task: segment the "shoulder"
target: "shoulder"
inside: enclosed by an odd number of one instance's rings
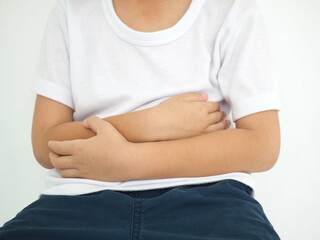
[[[74,9],[80,8],[84,8],[92,6],[96,6],[98,4],[102,5],[101,4],[102,0],[57,0],[59,1],[67,8],[76,8]]]
[[[222,42],[226,42],[226,41],[230,36],[234,36],[235,33],[239,31],[239,29],[244,28],[244,26],[249,26],[247,32],[250,32],[250,28],[257,24],[255,23],[260,23],[264,21],[263,17],[261,13],[260,8],[256,0],[225,0],[230,2],[230,7],[222,25],[220,29],[220,37],[222,40]]]
[[[257,0],[206,0],[204,4],[204,9],[208,11],[213,11],[217,10],[219,11],[223,10],[227,11],[230,15],[236,15],[234,16],[240,15],[238,16],[244,15],[249,12],[254,11],[259,9],[259,4],[258,6]]]
[[[227,19],[226,20],[227,23],[232,25],[236,25],[250,16],[251,16],[259,12],[260,12],[259,6],[256,0],[233,0],[232,6],[230,8]]]
[[[254,18],[258,15],[260,11],[259,6],[256,0],[206,0],[203,7],[203,13],[206,17],[206,21],[208,21],[210,26],[219,24],[223,35],[227,32],[233,32],[243,22],[249,17]]]
[[[77,18],[80,16],[87,16],[94,15],[98,12],[96,11],[101,11],[102,7],[102,0],[56,0],[53,7],[52,12],[57,15],[63,15],[68,18],[67,19],[75,17]]]

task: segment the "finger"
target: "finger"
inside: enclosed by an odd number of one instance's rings
[[[61,156],[55,153],[51,152],[50,151],[49,156],[50,160],[54,158],[60,157]]]
[[[78,178],[80,177],[79,172],[77,169],[61,169],[63,170],[58,170],[59,173],[61,177],[66,178]]]
[[[61,170],[67,169],[71,169],[75,168],[75,164],[74,161],[73,156],[69,156],[53,157],[50,153],[50,160],[54,168]]]
[[[206,104],[208,108],[208,113],[212,113],[218,111],[220,111],[220,103],[218,102],[213,102],[209,101],[211,102],[206,102],[202,104]]]
[[[61,155],[71,155],[74,143],[75,140],[71,141],[49,141],[48,144],[49,149],[50,149],[55,153]]]
[[[222,121],[211,125],[206,128],[206,132],[212,132],[222,130],[229,128],[231,123],[230,122],[229,120],[224,120]]]
[[[222,119],[223,121],[226,115],[224,112],[216,111],[217,112],[210,113],[208,116],[208,125],[216,124],[217,123],[222,121]]]
[[[208,95],[205,93],[188,93],[184,94],[181,94],[174,96],[175,98],[180,99],[186,101],[206,101],[208,99]]]
[[[98,131],[102,131],[105,126],[106,122],[100,118],[96,116],[92,116],[84,120],[83,124],[88,128],[92,129],[95,133],[98,133]]]

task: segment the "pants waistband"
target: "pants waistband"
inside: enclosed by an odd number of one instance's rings
[[[151,198],[159,196],[175,188],[179,188],[177,187],[184,188],[190,188],[200,186],[208,186],[214,184],[218,182],[213,182],[209,183],[196,184],[188,185],[183,185],[165,188],[157,189],[144,190],[132,191],[120,191],[116,190],[115,192],[119,192],[123,194],[127,195],[133,198]]]

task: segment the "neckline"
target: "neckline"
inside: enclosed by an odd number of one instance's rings
[[[121,38],[127,41],[132,44],[136,45],[145,46],[152,46],[165,44],[175,40],[185,34],[191,27],[200,13],[203,4],[205,0],[192,0],[186,12],[185,13],[176,24],[168,28],[157,31],[149,32],[143,32],[135,30],[127,26],[118,16],[114,8],[113,0],[102,0],[103,9],[106,20],[113,31]]]

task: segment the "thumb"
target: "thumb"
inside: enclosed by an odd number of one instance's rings
[[[96,133],[97,133],[103,130],[103,128],[105,125],[105,121],[102,119],[96,116],[92,116],[88,118],[83,121],[83,125],[87,128],[88,128],[92,130]]]

